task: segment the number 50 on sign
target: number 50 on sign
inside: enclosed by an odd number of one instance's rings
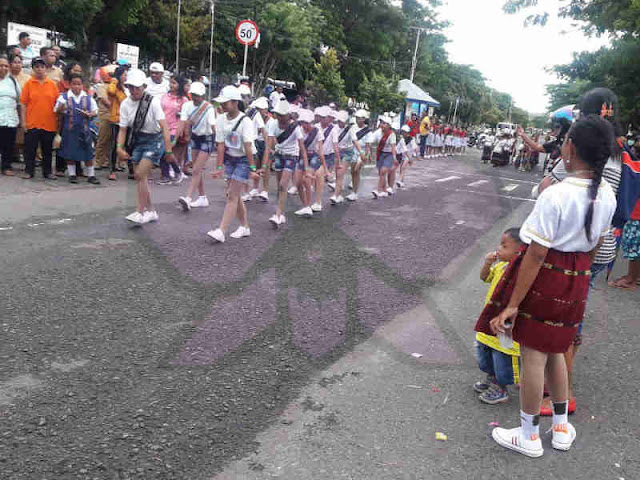
[[[235,32],[236,37],[239,42],[244,45],[251,45],[255,43],[257,39],[259,34],[259,30],[257,24],[250,20],[242,20],[237,24]]]

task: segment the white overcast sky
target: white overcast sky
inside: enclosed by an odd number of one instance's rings
[[[545,67],[571,62],[573,51],[596,50],[608,42],[603,38],[587,38],[571,20],[557,18],[558,0],[539,0],[539,9],[552,13],[546,26],[524,27],[523,21],[530,12],[524,11],[515,15],[508,15],[502,12],[503,0],[443,0],[443,5],[439,9],[441,19],[450,21],[451,25],[445,32],[450,41],[446,47],[452,62],[471,65],[480,71],[492,87],[512,95],[517,106],[533,113],[544,113],[549,105],[544,85],[558,82],[557,77],[545,71]]]

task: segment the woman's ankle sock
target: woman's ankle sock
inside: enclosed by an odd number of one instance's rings
[[[563,402],[553,403],[553,419],[552,421],[554,426],[560,424],[564,424],[568,423],[568,406],[569,400]]]
[[[539,438],[539,415],[534,415],[528,414],[521,410],[520,412],[521,420],[521,424],[523,431],[524,435],[527,440],[531,440]]]

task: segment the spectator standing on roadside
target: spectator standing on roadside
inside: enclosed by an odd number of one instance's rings
[[[60,46],[58,45],[53,45],[52,44],[51,49],[54,53],[56,57],[56,59],[55,66],[59,68],[64,71],[66,66],[66,62],[65,62],[61,59],[62,55],[62,51]]]
[[[425,156],[425,151],[427,144],[427,139],[430,133],[431,122],[428,116],[428,112],[425,111],[422,118],[420,122],[419,130],[420,134],[420,156],[423,157]]]
[[[46,64],[46,74],[48,78],[57,83],[61,82],[64,76],[63,72],[59,67],[55,66],[56,60],[57,60],[54,51],[49,47],[44,47],[40,49],[40,56],[45,60]]]
[[[29,34],[26,32],[21,32],[18,37],[19,41],[19,45],[18,45],[23,63],[23,67],[27,73],[31,73],[31,68],[32,60],[37,57],[37,53],[31,46],[31,40]]]
[[[46,61],[40,57],[35,57],[32,62],[33,76],[25,85],[21,93],[21,102],[24,106],[22,110],[22,124],[26,125],[25,142],[25,159],[26,167],[22,178],[27,179],[33,178],[35,173],[35,159],[38,146],[42,148],[43,158],[42,167],[44,179],[56,180],[55,176],[51,174],[53,141],[58,129],[57,115],[54,111],[54,106],[60,93],[55,83],[46,76]]]
[[[98,111],[99,128],[95,151],[95,157],[96,169],[108,168],[109,164],[109,158],[111,138],[111,126],[109,120],[110,110],[111,104],[108,97],[107,88],[111,81],[111,77],[106,69],[99,69],[100,81],[96,86],[96,92]]]
[[[27,81],[32,77],[23,71],[23,61],[21,56],[13,54],[9,56],[8,61],[9,59],[10,73],[14,79],[15,78],[21,88],[22,88]]]
[[[161,97],[170,91],[170,85],[168,80],[164,78],[165,70],[161,63],[155,62],[150,65],[149,72],[149,76],[146,80],[147,86],[145,92],[160,99]]]
[[[109,120],[111,128],[111,136],[112,140],[111,147],[111,169],[109,179],[113,181],[117,180],[116,173],[118,156],[117,155],[117,138],[119,129],[120,113],[120,108],[121,104],[128,96],[128,91],[125,86],[127,78],[127,68],[124,66],[119,66],[114,73],[114,78],[107,88],[107,93],[110,104],[110,109]]]
[[[21,107],[20,102],[20,97],[21,89],[16,79],[11,76],[8,58],[3,55],[0,58],[0,144],[1,166],[1,174],[8,176],[14,176],[11,164],[13,158],[17,128],[20,122],[20,117],[18,112]]]

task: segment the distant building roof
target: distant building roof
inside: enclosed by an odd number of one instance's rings
[[[398,86],[398,93],[404,93],[406,99],[411,101],[425,103],[431,106],[439,107],[440,103],[419,87],[408,79],[404,79],[399,81]]]

